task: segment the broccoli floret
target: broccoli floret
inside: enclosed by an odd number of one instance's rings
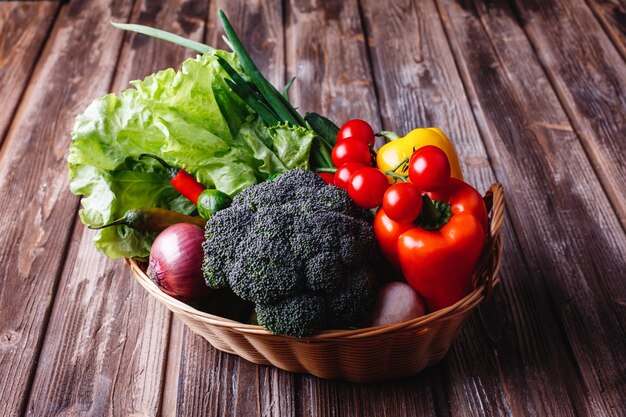
[[[287,298],[292,297],[300,292],[303,286],[302,277],[302,265],[298,257],[288,251],[288,245],[280,240],[274,240],[260,235],[250,234],[238,247],[239,254],[229,274],[229,283],[234,292],[244,299],[263,304],[272,303]]]
[[[339,328],[344,327],[353,327],[357,324],[362,323],[364,317],[368,316],[371,311],[371,306],[369,302],[376,297],[376,276],[373,268],[369,266],[355,270],[344,278],[346,281],[345,290],[332,294],[328,302],[330,308],[334,313],[334,326]]]
[[[259,323],[272,332],[299,337],[309,335],[321,329],[357,327],[366,321],[375,300],[377,284],[374,269],[380,258],[371,221],[371,214],[355,206],[345,191],[326,184],[318,175],[310,171],[297,169],[288,171],[272,180],[248,188],[234,198],[231,206],[213,215],[206,224],[205,232],[203,272],[208,286],[214,288],[230,287],[240,298],[254,303]]]
[[[245,207],[237,206],[231,206],[227,213],[225,210],[216,212],[211,218],[211,228],[205,228],[205,240],[203,244],[204,254],[203,271],[204,277],[208,285],[213,288],[223,288],[228,286],[228,280],[229,270],[233,263],[229,261],[234,251],[236,251],[239,244],[246,236],[249,225],[253,223],[254,219],[254,213]]]
[[[307,290],[331,293],[336,290],[340,290],[343,286],[343,281],[347,271],[346,267],[342,264],[338,254],[332,252],[320,252],[306,260],[306,267],[304,276],[306,281]]]
[[[298,337],[306,336],[317,330],[324,328],[328,324],[324,322],[328,314],[325,307],[326,303],[322,297],[308,294],[302,294],[300,295],[286,299],[278,303],[265,305],[257,304],[256,308],[257,318],[259,323],[274,333],[280,333]]]

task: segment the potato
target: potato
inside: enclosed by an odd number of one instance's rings
[[[373,316],[372,326],[386,325],[406,321],[424,315],[425,311],[424,303],[421,298],[409,284],[402,282],[391,282],[384,285],[379,289],[378,298],[374,311]]]

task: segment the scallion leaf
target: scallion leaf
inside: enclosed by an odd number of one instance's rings
[[[191,49],[203,54],[209,52],[214,51],[215,49],[207,45],[183,37],[166,31],[138,24],[129,24],[119,23],[111,21],[111,24],[116,28],[146,35],[155,38],[167,41],[183,47]]]
[[[283,88],[282,93],[281,93],[283,97],[289,101],[288,91],[294,82],[296,78],[296,76],[293,76],[285,85]]]
[[[265,99],[277,115],[283,120],[296,126],[305,126],[300,121],[301,117],[297,117],[292,113],[295,111],[285,98],[265,79],[248,54],[229,21],[224,12],[220,9],[218,13],[226,34],[234,51],[238,56],[244,69]]]

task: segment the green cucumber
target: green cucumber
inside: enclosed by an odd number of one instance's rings
[[[330,148],[334,147],[339,129],[340,128],[331,121],[323,116],[313,112],[308,112],[310,113],[306,113],[305,119],[311,127]]]

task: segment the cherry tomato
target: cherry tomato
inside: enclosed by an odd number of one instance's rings
[[[382,207],[389,218],[397,222],[406,223],[414,221],[420,213],[422,208],[422,199],[421,194],[417,188],[412,184],[407,182],[399,182],[389,187],[383,196]]]
[[[333,149],[331,156],[333,162],[336,167],[340,167],[344,164],[350,162],[357,162],[367,166],[372,166],[372,160],[369,148],[365,143],[353,138],[347,138],[337,143]]]
[[[353,138],[364,143],[370,147],[374,146],[375,137],[373,129],[366,121],[358,119],[354,119],[345,123],[340,129],[337,136],[337,143],[348,138]]]
[[[449,161],[445,153],[439,148],[432,145],[428,145],[417,149],[412,155],[409,162],[409,179],[420,191],[433,191],[447,184],[450,178],[450,174],[451,170]]]
[[[326,183],[330,185],[334,185],[334,174],[330,173],[318,173],[318,174]]]
[[[347,190],[350,178],[356,171],[360,169],[365,167],[365,165],[359,163],[352,162],[344,164],[339,168],[338,168],[334,175],[334,185],[342,189]]]
[[[383,196],[389,185],[389,183],[386,175],[378,169],[370,167],[365,167],[356,171],[350,178],[348,186],[348,193],[357,206],[366,209],[374,208],[382,203]]]
[[[380,208],[377,212],[374,221],[374,231],[380,248],[385,258],[393,264],[396,268],[400,269],[400,265],[398,257],[398,239],[401,234],[415,226],[411,223],[401,223],[393,221],[388,217],[383,208]]]

